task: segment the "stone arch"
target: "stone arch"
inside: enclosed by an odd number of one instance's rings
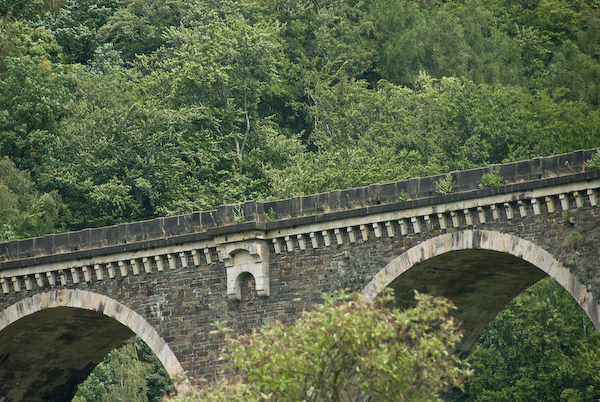
[[[42,318],[45,322],[60,328],[62,324],[72,326],[69,333],[49,334],[50,337],[61,337],[68,345],[79,337],[78,328],[72,323],[51,322],[59,317],[71,317],[75,316],[88,319],[102,328],[108,325],[117,328],[115,337],[120,339],[119,343],[136,333],[156,355],[172,378],[183,373],[183,369],[173,351],[152,326],[138,313],[110,297],[84,290],[58,289],[28,297],[8,307],[0,312],[0,338],[3,331],[10,335],[9,343],[18,343],[20,336],[26,336],[31,327],[35,327],[36,319]],[[62,379],[67,378],[63,383],[55,384],[44,390],[39,381],[37,389],[33,386],[19,390],[0,387],[0,394],[9,393],[9,399],[20,400],[62,400],[72,394],[81,380],[81,375],[88,373],[96,365],[88,363],[79,370],[52,367]],[[0,351],[0,360],[11,358],[11,352],[2,347]],[[57,360],[58,351],[52,351],[43,361]],[[13,334],[15,326],[25,326]],[[43,381],[51,383],[53,379],[49,378]],[[27,353],[27,347],[23,347],[23,353]],[[71,374],[64,372],[70,370]],[[9,350],[14,352],[14,347]],[[14,394],[12,399],[10,393]],[[22,342],[26,344],[26,339]]]
[[[412,268],[435,258],[440,261],[447,256],[457,255],[468,250],[473,250],[486,256],[493,255],[508,255],[514,260],[538,269],[555,280],[570,293],[590,318],[596,328],[600,331],[600,311],[592,294],[580,280],[549,252],[536,244],[513,235],[496,231],[476,230],[464,230],[437,236],[421,243],[411,248],[390,262],[374,276],[372,280],[362,289],[369,299],[375,298],[383,288],[387,287]],[[478,337],[482,329],[478,328],[473,334],[461,352],[467,352]]]

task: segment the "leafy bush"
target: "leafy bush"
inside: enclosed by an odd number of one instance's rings
[[[498,170],[495,170],[490,173],[487,173],[482,176],[481,182],[479,185],[480,188],[493,187],[497,187],[503,184],[503,178],[500,174]]]
[[[264,218],[266,222],[271,222],[275,220],[276,213],[272,207],[268,210],[268,211],[264,213]]]
[[[238,204],[234,206],[233,213],[233,222],[236,223],[244,223],[246,220],[244,211],[241,204]]]
[[[593,155],[590,159],[585,162],[586,167],[591,170],[596,170],[600,169],[600,149],[599,149],[596,154]]]
[[[403,190],[397,198],[397,201],[400,202],[401,202],[405,201],[409,199],[409,194],[406,192],[404,191]]]
[[[454,184],[452,177],[450,173],[448,173],[445,177],[445,178],[440,179],[436,184],[436,192],[439,194],[444,195],[452,193]]]
[[[453,317],[448,313],[456,308],[446,299],[416,293],[417,307],[406,310],[384,308],[395,300],[391,290],[372,303],[361,293],[348,294],[341,292],[325,297],[325,302],[304,312],[301,318],[290,325],[272,320],[248,335],[231,338],[223,322],[215,323],[216,330],[211,333],[227,341],[227,349],[224,355],[235,369],[219,382],[200,388],[192,387],[186,395],[168,399],[173,402],[195,401],[354,401],[359,396],[367,396],[378,401],[437,400],[452,387],[461,385],[472,373],[452,352],[462,336]]]

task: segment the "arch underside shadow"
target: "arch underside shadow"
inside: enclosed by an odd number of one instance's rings
[[[528,287],[547,276],[551,276],[574,297],[598,329],[599,318],[598,309],[591,293],[575,276],[548,252],[533,243],[511,235],[498,232],[475,230],[467,230],[438,236],[413,247],[392,261],[373,278],[363,291],[372,299],[386,286],[395,289],[396,305],[402,309],[415,304],[413,289],[436,296],[444,296],[453,301],[457,308],[455,314],[461,322],[461,327],[464,331],[464,338],[457,352],[466,355],[489,323],[511,300]]]
[[[168,346],[145,320],[132,310],[108,297],[81,290],[55,290],[25,299],[0,312],[0,401],[69,401],[74,396],[78,384],[82,382],[99,362],[113,349],[135,334],[139,335],[155,353],[170,375],[175,376],[183,371],[177,359]]]

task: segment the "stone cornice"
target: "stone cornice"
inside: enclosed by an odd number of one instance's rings
[[[584,162],[594,154],[595,150],[586,150],[559,155],[451,173],[456,184],[454,193],[446,195],[436,195],[434,186],[445,174],[345,190],[340,190],[282,200],[262,202],[251,201],[241,204],[247,222],[237,224],[232,222],[236,205],[224,205],[215,210],[112,226],[0,243],[0,271],[36,265],[48,265],[77,260],[104,260],[103,256],[137,252],[141,250],[170,248],[171,246],[202,242],[208,248],[214,247],[213,237],[255,230],[265,231],[269,238],[276,238],[278,233],[286,233],[297,227],[331,222],[370,216],[417,210],[438,205],[450,205],[477,199],[484,199],[501,194],[509,194],[516,201],[528,198],[528,193],[537,189],[553,187],[579,182],[588,182],[600,178],[600,171],[584,171]],[[478,185],[483,174],[498,170],[508,183],[498,187],[479,189]],[[265,222],[266,214],[272,209],[275,215],[275,221]],[[397,201],[401,193],[407,193],[411,199],[404,201]]]

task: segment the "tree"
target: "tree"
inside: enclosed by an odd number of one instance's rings
[[[99,44],[97,36],[98,30],[106,23],[108,19],[114,12],[117,7],[117,0],[67,0],[65,6],[61,7],[56,14],[46,13],[41,23],[45,25],[55,36],[62,48],[70,63],[85,63],[93,57],[94,51]]]
[[[285,51],[292,65],[290,79],[300,81],[300,91],[310,90],[317,80],[333,83],[338,81],[357,77],[368,71],[372,65],[372,60],[375,54],[370,37],[372,24],[365,15],[365,1],[333,0],[260,0],[267,15],[274,15],[282,25],[282,36],[287,45]]]
[[[85,77],[78,82],[78,91],[68,108],[69,114],[61,125],[61,134],[53,154],[55,162],[53,169],[44,176],[59,191],[73,212],[71,228],[94,227],[122,222],[190,212],[194,210],[201,210],[213,205],[209,194],[203,193],[203,185],[197,179],[213,169],[210,144],[202,151],[207,157],[191,158],[183,145],[183,137],[191,124],[185,115],[169,109],[142,91],[135,81],[135,76],[122,74]]]
[[[0,72],[5,74],[7,66],[4,59],[11,57],[30,57],[35,60],[46,59],[52,63],[57,63],[61,62],[63,57],[62,50],[52,33],[47,29],[42,27],[34,28],[28,26],[22,22],[14,21],[7,17],[2,17],[0,20]]]
[[[49,158],[58,134],[60,121],[65,114],[65,106],[69,99],[72,84],[69,69],[60,63],[63,55],[52,34],[44,28],[32,29],[18,22],[0,18],[0,156],[9,156],[19,169],[30,171],[34,181],[38,185],[39,175],[51,162]]]
[[[465,392],[455,391],[449,400],[456,401],[483,401],[488,402],[514,400],[575,401],[597,400],[600,395],[600,380],[597,369],[600,365],[600,337],[585,313],[572,297],[553,279],[547,278],[525,291],[509,304],[486,329],[467,360],[474,367],[475,377],[465,386]]]
[[[136,67],[142,72],[146,91],[178,113],[184,113],[192,123],[192,129],[185,137],[186,148],[193,152],[203,153],[200,163],[215,162],[215,174],[204,178],[218,202],[237,202],[252,198],[263,198],[271,192],[265,173],[265,166],[278,164],[300,149],[296,139],[283,136],[279,127],[272,117],[274,111],[262,103],[264,97],[278,92],[280,87],[279,69],[284,66],[284,56],[279,35],[280,26],[274,19],[261,16],[252,2],[238,2],[224,1],[217,4],[199,0],[184,18],[186,23],[168,30],[164,35],[165,45],[150,56],[141,58]],[[207,143],[213,149],[205,156]]]
[[[428,10],[421,10],[415,2],[403,0],[387,0],[383,1],[373,1],[369,10],[369,16],[372,20],[374,25],[374,32],[379,49],[379,59],[375,67],[381,77],[396,84],[410,85],[421,70],[436,78],[441,78],[445,76],[462,76],[466,71],[468,56],[468,47],[465,41],[462,28],[457,19],[443,8]]]
[[[169,0],[128,0],[123,3],[98,31],[98,37],[104,42],[112,43],[115,49],[121,52],[125,61],[130,62],[134,61],[137,55],[149,55],[165,43],[164,33],[171,27],[178,27],[195,3],[194,1]]]
[[[0,16],[5,16],[9,15],[13,18],[31,20],[38,19],[43,14],[44,8],[44,4],[43,0],[0,0]]]
[[[199,17],[191,27],[173,27],[166,33],[167,47],[156,55],[159,59],[157,66],[165,71],[173,83],[171,96],[175,107],[187,107],[197,111],[200,124],[233,143],[239,159],[243,159],[251,133],[265,129],[270,119],[257,115],[258,105],[264,93],[275,87],[279,81],[278,69],[283,61],[282,47],[279,38],[279,25],[274,21],[253,15],[253,7],[248,3],[234,2],[227,0],[216,6],[202,2],[192,11]]]
[[[79,386],[73,402],[158,402],[164,395],[169,393],[172,382],[163,366],[151,350],[139,337],[135,336],[124,342],[124,344],[114,350],[100,363],[94,369],[87,379]]]
[[[58,193],[54,191],[40,195],[36,192],[28,171],[19,171],[7,156],[0,158],[0,241],[39,236],[65,230],[66,224],[71,217],[69,211]]]
[[[406,311],[383,307],[394,299],[390,291],[371,303],[362,295],[357,293],[350,295],[341,292],[325,297],[324,304],[308,308],[296,322],[285,324],[272,320],[250,334],[232,338],[222,323],[215,323],[217,329],[212,333],[227,340],[227,348],[224,357],[229,359],[232,371],[218,383],[195,391],[190,397],[177,397],[173,401],[213,400],[256,401],[260,400],[281,401],[350,401],[359,396],[369,396],[381,401],[438,401],[442,392],[461,384],[471,373],[452,352],[461,337],[457,324],[449,314],[455,308],[449,301],[416,293],[417,306]]]

